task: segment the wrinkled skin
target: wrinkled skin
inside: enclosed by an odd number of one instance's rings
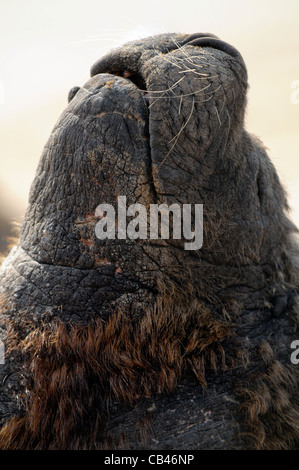
[[[298,284],[297,249],[293,236],[296,229],[287,217],[287,200],[276,172],[261,143],[244,129],[247,82],[246,66],[237,50],[212,35],[164,34],[127,44],[103,57],[91,68],[91,78],[83,87],[72,89],[69,95],[70,102],[56,125],[44,150],[31,191],[29,205],[17,247],[13,249],[1,268],[1,292],[5,299],[3,315],[13,329],[21,329],[19,318],[37,327],[43,322],[61,321],[78,325],[87,325],[95,318],[107,319],[117,310],[137,324],[160,294],[159,285],[173,286],[176,291],[193,288],[191,296],[211,311],[213,319],[227,321],[247,359],[247,366],[215,373],[208,368],[206,372],[207,391],[203,393],[202,385],[186,374],[172,394],[160,394],[137,401],[133,408],[113,402],[106,434],[116,439],[122,431],[128,436],[127,448],[176,449],[225,449],[250,447],[242,432],[247,430],[240,411],[241,399],[235,389],[250,386],[252,374],[267,373],[268,360],[257,350],[265,340],[273,352],[272,362],[279,361],[293,378],[298,371],[290,362],[290,344],[296,337],[294,330]],[[185,251],[180,240],[100,240],[95,236],[96,208],[101,203],[115,204],[119,195],[127,197],[127,205],[139,202],[146,206],[155,203],[204,204],[204,241],[201,250]],[[3,386],[0,414],[4,424],[13,416],[24,412],[16,396],[22,387],[18,376],[22,361],[19,356],[0,368],[1,375],[8,377]],[[148,441],[144,445],[136,432],[136,423],[150,415],[151,425]],[[297,427],[286,422],[281,427],[291,429],[287,438],[281,437],[281,447],[295,448]],[[284,406],[296,421],[295,386],[293,382]],[[265,412],[265,430],[269,429],[272,417]],[[280,438],[276,436],[267,447],[279,447]],[[226,339],[225,347],[229,353],[233,344]],[[271,398],[276,403],[275,391],[269,387]],[[191,299],[187,296],[184,301],[186,306]],[[22,338],[29,332],[23,329]]]

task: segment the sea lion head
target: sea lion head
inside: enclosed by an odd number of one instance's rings
[[[3,285],[13,287],[13,296],[16,308],[23,310],[25,304],[34,310],[68,316],[104,315],[120,307],[132,312],[143,310],[147,299],[152,303],[157,290],[157,281],[179,286],[184,290],[188,284],[203,299],[222,303],[224,298],[238,297],[243,301],[259,292],[259,298],[272,296],[281,277],[289,281],[281,248],[293,228],[285,216],[286,201],[276,173],[261,143],[245,131],[244,123],[247,83],[247,71],[242,57],[236,49],[213,35],[199,34],[164,34],[128,43],[104,56],[91,69],[91,79],[83,86],[72,89],[69,95],[70,102],[56,125],[44,150],[31,191],[29,205],[18,246],[5,264]],[[194,249],[186,250],[184,239],[149,237],[130,238],[126,236],[102,239],[96,236],[96,227],[104,213],[96,209],[103,204],[110,204],[116,211],[119,197],[125,198],[126,207],[139,203],[149,212],[151,205],[185,205],[193,208],[203,205],[203,242]],[[116,214],[115,225],[119,224],[120,214]]]

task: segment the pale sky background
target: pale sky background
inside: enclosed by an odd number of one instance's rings
[[[164,32],[192,33],[197,32],[211,32],[236,47],[244,57],[248,69],[250,88],[247,115],[247,130],[257,135],[263,140],[278,171],[281,180],[288,191],[294,219],[299,227],[299,4],[299,0],[179,0],[120,1],[72,0],[0,0],[0,213],[4,212],[11,218],[21,218],[27,205],[29,189],[43,148],[56,121],[67,104],[68,90],[75,85],[82,85],[88,80],[90,66],[110,49],[130,40]],[[297,91],[291,88],[292,83],[297,86]],[[295,99],[291,101],[292,92]]]

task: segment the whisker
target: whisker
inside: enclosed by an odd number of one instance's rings
[[[164,60],[172,65],[173,65],[181,69],[183,68],[177,64],[178,63],[172,61],[165,55],[161,53],[160,54],[159,53],[160,57],[164,59]]]
[[[193,103],[190,114],[186,122],[182,127],[177,135],[178,136],[176,136],[169,141],[170,144],[175,138],[180,136],[181,133],[188,123],[192,115],[194,108],[194,101],[193,99]]]
[[[206,100],[196,101],[195,102],[196,104],[200,103],[198,104],[203,103],[204,103],[210,100],[213,96],[211,93],[211,97],[210,95]]]
[[[210,76],[209,73],[204,73],[198,72],[194,69],[188,69],[180,71],[177,73],[185,73],[189,72],[189,73],[191,72],[197,75],[203,76],[204,77],[208,77]],[[215,77],[211,77],[209,78],[213,78]]]
[[[197,60],[200,59],[200,61],[207,61],[208,59],[208,58],[204,56],[208,54],[207,53],[206,51],[202,51],[200,58],[198,55],[194,56],[189,56]],[[176,60],[179,61],[184,61],[186,60],[185,57],[176,57]],[[197,64],[194,62],[192,63],[193,67],[195,65],[198,67],[203,67],[205,66],[201,64]],[[211,64],[210,60],[208,63],[209,68],[210,67],[217,67],[217,65],[215,64]],[[210,53],[208,53],[209,56],[213,58],[215,57]]]
[[[190,96],[201,93],[212,85],[210,82],[208,85],[204,87],[199,90],[193,91],[192,92],[178,95],[175,95],[175,92],[174,95],[176,96],[170,97],[164,97],[162,98],[169,99],[174,98],[178,98]],[[212,94],[216,92],[221,86],[218,87],[218,88],[207,93],[205,94]],[[154,103],[153,102],[150,106],[153,104],[162,97],[161,95],[161,97],[157,97]],[[169,89],[165,91],[174,91],[171,89]],[[151,92],[152,91],[147,92],[150,94]]]
[[[181,109],[183,98],[183,96],[181,96],[179,106],[179,116],[181,113]]]
[[[125,36],[132,35],[132,30],[128,29],[114,28],[104,28],[100,30],[98,34],[85,37],[80,40],[72,41],[68,43],[64,44],[66,45],[70,45],[83,43],[87,42],[104,41],[111,41],[113,38],[116,42],[116,38],[120,38],[117,40],[123,41],[125,37]]]
[[[193,100],[190,114],[184,125],[181,128],[177,135],[172,139],[168,142],[170,143],[174,140],[175,140],[169,151],[162,161],[158,167],[158,171],[165,162],[166,160],[169,156],[173,150],[182,132],[189,122],[193,113],[194,109],[194,100]]]
[[[194,64],[190,58],[191,56],[188,55],[184,47],[185,46],[180,46],[175,40],[172,36],[172,39],[178,50],[182,51],[186,57],[187,59],[187,63],[188,61],[191,65],[195,65]]]
[[[215,108],[217,116],[220,126],[222,125],[218,111],[217,107],[215,104]]]
[[[155,101],[148,106],[150,107],[154,104],[155,104],[157,100],[163,97],[163,95],[169,91],[173,91],[173,88],[177,86],[185,77],[181,77],[178,81],[173,84],[172,86],[165,90],[153,91],[148,91],[148,94],[161,93],[161,96],[157,97]],[[166,99],[168,98],[166,97],[165,97]]]

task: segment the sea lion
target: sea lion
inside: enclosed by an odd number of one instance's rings
[[[298,369],[290,360],[294,329],[298,316],[298,247],[295,235],[297,230],[288,217],[287,199],[276,172],[262,143],[246,131],[244,124],[247,85],[247,71],[242,57],[236,49],[213,35],[199,34],[163,34],[128,43],[104,56],[91,68],[91,79],[81,87],[74,87],[69,94],[69,104],[56,125],[43,152],[31,190],[29,204],[18,244],[11,252],[1,267],[2,320],[7,352],[6,364],[0,370],[2,375],[0,447],[4,449],[101,449],[105,448],[154,449],[196,449],[295,448],[298,444]],[[120,197],[125,197],[126,205],[139,204],[147,209],[154,204],[203,206],[203,245],[197,250],[184,250],[184,240],[172,238],[97,238],[96,227],[103,215],[96,208],[107,203],[115,209]]]

